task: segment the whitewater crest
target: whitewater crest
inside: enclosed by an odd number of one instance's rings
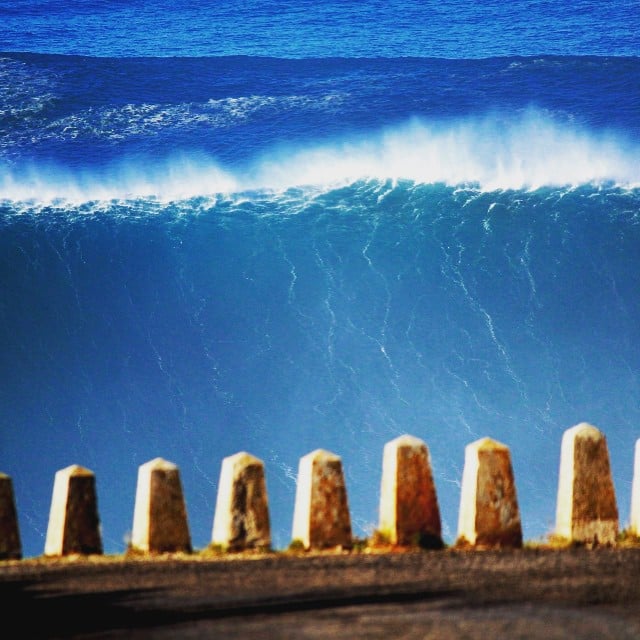
[[[316,142],[303,147],[282,145],[271,147],[235,168],[225,167],[213,157],[200,153],[178,153],[145,162],[120,161],[105,167],[76,169],[49,164],[0,169],[0,200],[49,202],[61,199],[73,203],[150,198],[162,201],[172,201],[226,194],[253,192],[282,192],[294,188],[332,190],[363,180],[404,180],[420,184],[443,184],[449,186],[465,186],[483,191],[522,189],[535,190],[544,187],[573,187],[586,184],[615,186],[636,189],[640,184],[640,148],[612,133],[596,133],[563,127],[539,113],[531,112],[519,118],[493,116],[479,119],[433,122],[415,119],[398,126],[368,134]]]

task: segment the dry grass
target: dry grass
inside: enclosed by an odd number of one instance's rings
[[[238,561],[277,556],[307,556],[349,554],[393,554],[429,552],[481,552],[487,550],[502,550],[496,547],[484,547],[471,544],[463,538],[456,540],[452,546],[444,544],[439,548],[421,544],[420,539],[409,545],[393,545],[386,536],[377,531],[369,538],[355,538],[351,547],[339,547],[323,549],[306,549],[301,541],[293,540],[286,549],[276,550],[269,548],[238,550],[230,550],[219,544],[211,544],[202,549],[191,552],[176,552],[154,553],[141,551],[130,548],[122,554],[71,554],[63,556],[39,556],[20,559],[0,559],[0,568],[4,566],[55,564],[63,565],[77,563],[99,564],[123,562],[201,561],[234,560]],[[601,545],[575,542],[554,534],[547,535],[543,539],[523,541],[522,551],[535,550],[561,550],[580,548],[590,549],[608,546],[623,549],[640,549],[640,537],[624,528],[620,533],[615,545]]]

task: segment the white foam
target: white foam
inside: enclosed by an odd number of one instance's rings
[[[0,200],[51,203],[61,201],[78,204],[85,202],[123,200],[142,198],[151,198],[162,201],[184,200],[203,195],[214,195],[220,193],[232,193],[240,190],[240,186],[232,175],[219,168],[213,161],[200,157],[176,156],[163,161],[141,166],[125,162],[94,172],[86,171],[76,172],[50,164],[43,166],[31,166],[18,173],[14,172],[0,173]]]
[[[87,136],[105,140],[122,140],[136,136],[153,136],[166,129],[190,128],[196,126],[220,129],[249,120],[261,111],[270,110],[277,112],[285,112],[289,110],[329,110],[343,99],[340,93],[330,92],[318,98],[304,95],[269,96],[255,95],[211,99],[204,103],[155,104],[151,103],[128,103],[123,105],[96,108],[92,107],[52,121],[40,130],[30,132],[31,144],[47,140],[67,141]],[[15,142],[16,136],[8,136],[4,142],[0,141],[0,146],[9,146]],[[42,107],[37,104],[28,106],[33,111]],[[0,75],[0,89],[4,86]],[[37,99],[42,100],[49,96],[42,96]]]
[[[397,128],[384,131],[370,138],[329,144],[312,149],[295,151],[260,164],[257,181],[276,188],[291,185],[350,182],[360,178],[405,179],[421,183],[443,183],[451,186],[474,185],[485,191],[505,189],[534,189],[546,186],[574,186],[591,183],[613,183],[625,186],[640,185],[640,148],[634,148],[612,134],[596,135],[577,130],[568,130],[533,112],[517,120],[503,120],[497,117],[444,123],[428,123],[416,120]]]
[[[17,201],[66,199],[75,202],[150,197],[164,201],[251,191],[282,191],[294,187],[333,188],[364,179],[393,180],[403,179],[425,184],[440,183],[452,186],[467,185],[485,191],[512,189],[535,189],[546,186],[578,186],[582,184],[612,184],[636,189],[640,184],[640,148],[611,133],[597,133],[568,128],[539,113],[532,111],[517,118],[490,117],[441,122],[413,121],[368,135],[322,142],[306,148],[282,147],[269,149],[239,170],[228,171],[211,157],[182,155],[149,162],[142,166],[124,161],[107,169],[80,172],[51,165],[0,171],[0,199]]]

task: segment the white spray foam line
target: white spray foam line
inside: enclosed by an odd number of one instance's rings
[[[583,133],[566,131],[548,122],[531,120],[500,127],[498,123],[467,123],[441,128],[416,123],[381,135],[374,139],[301,151],[262,166],[257,181],[276,187],[297,184],[338,184],[366,177],[381,179],[406,179],[420,183],[443,183],[449,185],[474,184],[484,191],[507,189],[534,189],[545,186],[573,186],[592,182],[603,183],[636,184],[640,178],[640,149],[631,149],[611,137],[596,137]]]
[[[150,198],[164,202],[189,199],[193,197],[238,192],[239,186],[235,178],[212,164],[207,165],[181,158],[165,162],[158,166],[141,169],[132,165],[123,164],[110,170],[93,173],[89,171],[75,173],[49,165],[41,168],[31,168],[18,177],[0,174],[0,200],[36,202],[54,202],[61,200],[71,204],[79,204],[85,202],[123,200]]]
[[[415,121],[365,137],[331,142],[304,149],[273,149],[255,160],[243,170],[231,172],[220,167],[212,158],[180,156],[149,164],[144,167],[122,163],[108,170],[77,172],[50,166],[32,168],[19,174],[0,171],[0,200],[45,200],[64,199],[74,202],[150,197],[162,201],[255,191],[282,192],[292,188],[330,189],[348,185],[360,180],[406,180],[422,184],[442,183],[451,186],[469,185],[481,191],[495,191],[511,189],[535,189],[547,186],[571,187],[591,183],[636,188],[640,183],[640,148],[614,136],[567,129],[540,115],[530,113],[518,120],[491,118],[437,124]]]

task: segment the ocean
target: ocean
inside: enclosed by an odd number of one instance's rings
[[[138,466],[159,456],[179,465],[194,548],[204,548],[210,541],[221,460],[243,450],[264,460],[275,548],[290,543],[298,460],[315,448],[329,449],[343,460],[354,534],[364,538],[376,529],[383,445],[404,432],[419,437],[429,446],[446,542],[455,542],[465,445],[487,435],[510,447],[525,539],[539,539],[553,531],[562,433],[579,422],[591,422],[607,435],[622,529],[629,518],[634,445],[640,434],[640,60],[639,4],[635,1],[470,3],[454,1],[239,2],[218,6],[212,2],[5,0],[0,4],[0,389],[0,470],[13,478],[24,557],[42,555],[55,471],[77,463],[95,472],[105,553],[124,552],[131,531]]]

